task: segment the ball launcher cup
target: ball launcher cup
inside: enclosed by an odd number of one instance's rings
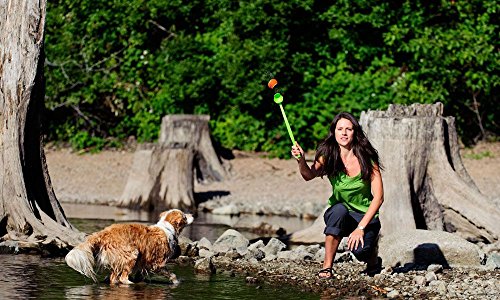
[[[293,134],[288,120],[284,109],[282,104],[283,100],[283,96],[279,93],[274,94],[274,102],[279,105],[282,115],[284,119],[287,130],[291,141],[293,146],[295,146],[296,142]],[[275,79],[271,79],[268,84],[268,88],[273,89],[277,84],[277,80]],[[297,159],[301,157],[300,154],[296,157]]]

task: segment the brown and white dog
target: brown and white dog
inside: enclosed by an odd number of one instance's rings
[[[176,208],[162,213],[157,224],[149,226],[138,224],[113,224],[98,232],[94,233],[87,237],[85,241],[74,248],[66,255],[65,260],[70,267],[97,282],[95,269],[109,269],[111,273],[109,279],[111,284],[130,284],[129,275],[136,273],[144,275],[149,271],[153,272],[164,267],[168,259],[172,257],[177,246],[178,237],[184,227],[192,223],[193,219],[192,215],[184,213]],[[175,274],[170,278],[176,283]]]

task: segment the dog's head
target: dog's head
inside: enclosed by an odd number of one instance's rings
[[[180,210],[176,209],[171,209],[160,214],[160,222],[167,222],[172,225],[175,231],[177,236],[180,234],[184,227],[192,223],[194,219],[192,215],[190,214],[186,214]]]

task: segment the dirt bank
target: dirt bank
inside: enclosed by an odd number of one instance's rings
[[[195,192],[200,194],[209,193],[214,197],[227,198],[235,202],[241,202],[246,204],[263,205],[279,201],[281,206],[292,206],[298,203],[308,202],[323,206],[330,193],[330,186],[327,180],[317,179],[307,183],[303,181],[297,171],[297,163],[293,160],[269,159],[263,158],[257,154],[249,153],[235,152],[235,158],[230,161],[231,167],[231,177],[224,181],[211,183],[206,185],[195,184]],[[46,151],[48,167],[52,182],[58,199],[63,202],[101,203],[118,199],[125,186],[130,168],[133,161],[133,150],[121,151],[105,151],[95,154],[79,154],[67,149],[55,149],[47,146]],[[487,196],[500,202],[500,142],[479,145],[472,149],[465,149],[461,151],[464,164],[467,170],[474,180],[481,191]]]

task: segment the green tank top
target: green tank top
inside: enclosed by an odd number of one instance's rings
[[[350,177],[342,171],[334,177],[329,177],[333,190],[332,196],[329,199],[328,204],[332,206],[338,203],[343,203],[349,211],[356,211],[362,213],[366,213],[373,198],[371,191],[371,183],[368,181],[362,180],[361,173],[354,177]]]

